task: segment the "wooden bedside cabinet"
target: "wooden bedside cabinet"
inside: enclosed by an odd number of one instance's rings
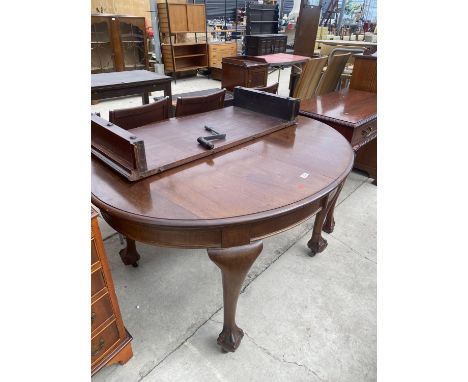
[[[97,211],[91,208],[91,375],[93,375],[102,368],[107,365],[117,363],[124,364],[132,357],[131,336],[124,327],[109,267],[107,260],[97,219],[98,215]]]

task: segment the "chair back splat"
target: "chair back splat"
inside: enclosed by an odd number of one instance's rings
[[[150,123],[168,119],[171,105],[169,97],[164,97],[164,98],[153,103],[136,107],[109,111],[109,121],[118,126],[126,130],[136,128]]]
[[[223,108],[226,89],[222,89],[217,92],[206,96],[186,97],[181,97],[177,98],[176,110],[175,111],[175,116],[178,117],[194,114],[206,112],[213,110]]]

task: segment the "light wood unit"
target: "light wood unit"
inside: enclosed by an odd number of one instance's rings
[[[214,42],[208,44],[209,60],[209,68],[215,68],[222,69],[222,59],[225,57],[232,57],[237,55],[237,43],[234,41],[230,42]]]
[[[205,8],[205,4],[199,4],[175,3],[167,1],[163,3],[157,3],[159,24],[159,29],[163,62],[166,72],[174,73],[208,67],[208,53]],[[182,42],[181,39],[186,37],[187,33],[194,33],[194,41],[188,42]],[[200,41],[199,33],[203,33],[202,41]]]
[[[132,338],[124,327],[109,267],[107,260],[97,219],[98,214],[92,207],[91,212],[91,374],[93,375],[102,368],[107,365],[117,363],[124,364],[133,356],[131,345]]]

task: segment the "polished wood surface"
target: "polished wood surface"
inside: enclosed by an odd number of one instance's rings
[[[377,98],[376,94],[368,92],[351,89],[344,89],[337,92],[333,92],[307,100],[301,101],[300,113],[323,121],[338,122],[346,126],[355,127],[361,125],[369,120],[377,118]]]
[[[354,155],[350,145],[340,134],[324,124],[305,117],[298,117],[297,123],[290,126],[206,158],[202,158],[167,171],[132,183],[119,176],[96,158],[92,158],[92,202],[99,207],[104,218],[113,228],[131,239],[155,245],[185,248],[206,248],[210,258],[221,270],[223,278],[224,324],[218,342],[225,351],[236,351],[244,333],[236,324],[235,317],[238,295],[246,274],[262,249],[261,239],[290,228],[318,213],[309,245],[311,257],[326,248],[328,242],[320,235],[332,200],[342,185],[352,167]]]
[[[92,100],[96,100],[138,94],[142,94],[142,98],[143,104],[149,104],[149,92],[161,90],[164,91],[164,95],[172,98],[171,85],[172,78],[168,76],[144,70],[135,70],[131,71],[91,74],[91,96]]]
[[[91,371],[92,375],[99,371],[102,367],[116,363],[124,364],[132,357],[131,336],[125,329],[121,315],[107,259],[105,252],[97,218],[98,214],[96,210],[92,208],[91,211]]]
[[[341,133],[351,144],[356,154],[355,168],[366,171],[373,180],[375,185],[377,182],[377,94],[373,92],[369,92],[349,88],[336,92],[329,93],[322,96],[316,96],[309,100],[301,101],[300,114],[307,116],[326,123]]]

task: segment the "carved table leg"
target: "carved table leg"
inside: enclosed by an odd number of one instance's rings
[[[311,238],[306,245],[311,249],[311,257],[318,253],[322,252],[327,246],[327,242],[322,236],[322,230],[324,221],[327,214],[328,196],[326,196],[322,201],[322,208],[316,216]]]
[[[244,334],[241,328],[236,325],[235,319],[237,303],[242,284],[250,268],[263,249],[263,241],[257,241],[250,244],[236,247],[221,249],[207,249],[209,258],[220,268],[222,275],[224,312],[224,320],[223,329],[218,338],[217,343],[226,351],[234,352],[239,346]]]
[[[126,265],[132,265],[133,267],[137,267],[138,265],[138,260],[140,259],[140,255],[138,253],[136,249],[136,245],[135,241],[126,237],[126,241],[127,243],[126,248],[122,249],[119,253],[123,263]]]
[[[328,210],[326,216],[325,222],[323,226],[323,231],[327,232],[329,234],[333,232],[335,224],[334,215],[334,211],[337,200],[340,194],[344,184],[344,180],[337,188],[335,194],[330,202],[328,206]]]

